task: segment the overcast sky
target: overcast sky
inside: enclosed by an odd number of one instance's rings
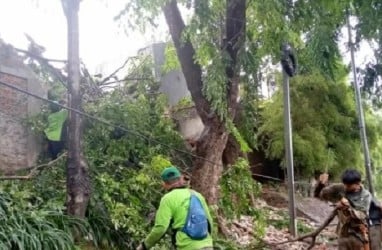
[[[86,64],[91,72],[96,73],[103,71],[109,72],[121,65],[126,58],[136,54],[137,50],[148,45],[154,41],[159,41],[164,38],[165,28],[164,26],[161,31],[149,32],[145,35],[130,30],[126,31],[120,24],[113,19],[125,5],[126,0],[83,0],[80,9],[80,56]],[[45,57],[59,59],[65,59],[67,47],[66,36],[66,21],[62,9],[60,0],[0,0],[0,36],[4,41],[13,45],[26,50],[28,43],[23,33],[28,33],[38,44],[42,45],[46,48]]]
[[[138,49],[145,47],[151,43],[163,40],[167,31],[166,25],[162,25],[160,30],[155,30],[155,32],[148,32],[144,35],[130,30],[126,31],[120,24],[112,19],[123,9],[127,0],[83,0],[80,9],[80,56],[92,73],[96,73],[100,72],[107,73],[118,67],[129,56],[135,55]],[[60,0],[0,0],[0,37],[8,43],[12,44],[16,47],[26,49],[28,43],[23,33],[28,33],[38,43],[42,45],[46,48],[45,56],[49,58],[62,59],[66,59],[66,21],[62,9]],[[364,43],[361,51],[357,53],[356,61],[357,65],[365,63],[365,57],[370,58],[372,55],[369,47]],[[350,57],[344,46],[340,46],[344,55],[345,62],[348,64]],[[342,43],[343,45],[347,40],[347,34],[345,31]]]

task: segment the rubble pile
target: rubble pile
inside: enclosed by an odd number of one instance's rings
[[[228,227],[231,237],[239,244],[244,247],[248,246],[255,241],[264,243],[264,249],[281,250],[306,250],[310,243],[302,242],[293,242],[277,245],[277,243],[292,239],[291,235],[289,234],[286,226],[281,228],[278,225],[277,229],[273,224],[287,220],[287,208],[280,206],[271,206],[261,199],[257,199],[256,202],[255,207],[264,211],[266,211],[267,223],[265,230],[265,234],[262,238],[256,230],[256,221],[253,221],[253,218],[249,216],[241,216],[239,219],[232,221]],[[335,233],[335,224],[332,224],[317,237],[317,245],[312,249],[319,250],[332,250],[336,249],[335,242],[336,237]],[[317,222],[305,217],[298,217],[299,224],[303,224],[306,230],[312,231],[320,225]],[[278,204],[283,203],[278,200]]]

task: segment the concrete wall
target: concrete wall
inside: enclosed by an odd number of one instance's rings
[[[192,140],[190,141],[196,140],[200,137],[204,129],[204,126],[195,108],[193,107],[189,107],[191,108],[187,108],[180,110],[179,110],[175,113],[172,114],[173,119],[177,120],[178,125],[178,129],[182,136],[186,139]]]
[[[16,170],[35,165],[37,159],[41,149],[41,138],[37,138],[33,133],[25,124],[25,120],[29,117],[34,115],[39,112],[42,102],[34,98],[0,85],[0,171],[4,173],[12,173]],[[23,63],[22,58],[17,55],[11,46],[7,45],[0,41],[0,82],[9,84],[43,97],[46,97],[46,92],[41,85],[33,72]]]
[[[186,97],[190,97],[190,93],[188,90],[185,78],[181,70],[173,70],[164,74],[162,72],[162,67],[165,62],[165,53],[166,43],[155,43],[145,50],[152,54],[154,59],[154,68],[153,72],[156,80],[161,82],[160,86],[159,91],[165,94],[168,99],[168,103],[170,107],[176,105],[182,98]],[[185,139],[197,140],[204,130],[204,126],[199,116],[194,108],[188,108],[180,111],[173,115],[179,126],[180,133],[182,134]]]
[[[152,45],[152,52],[154,59],[154,75],[156,80],[161,82],[160,89],[158,90],[167,95],[169,104],[171,106],[176,105],[182,98],[191,96],[188,90],[185,78],[181,70],[173,70],[163,75],[162,68],[163,64],[164,66],[165,60],[165,55],[166,43],[157,43]]]

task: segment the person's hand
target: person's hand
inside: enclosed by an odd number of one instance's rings
[[[323,175],[322,173],[319,177],[319,182],[322,184],[327,184],[329,176],[329,174],[325,173]]]
[[[337,209],[343,209],[344,207],[343,203],[340,201],[336,203],[335,206]]]
[[[142,243],[135,249],[138,250],[144,250],[144,247]]]
[[[336,204],[336,208],[339,209],[344,209],[349,207],[350,205],[349,201],[345,198],[343,198],[338,202]]]

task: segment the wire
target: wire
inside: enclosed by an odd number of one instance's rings
[[[109,82],[103,83],[103,84],[99,86],[102,87],[109,87],[111,86],[107,86],[114,83],[117,83],[129,81],[148,80],[152,80],[152,78],[146,77],[127,77],[120,80],[117,80]],[[112,85],[111,87],[113,87]]]
[[[99,118],[96,117],[89,114],[73,108],[60,104],[48,99],[29,92],[12,85],[0,81],[0,84],[14,90],[43,101],[49,103],[56,105],[60,107],[68,110],[85,117],[92,120],[102,123],[109,126],[117,128],[125,132],[135,135],[144,139],[148,141],[154,142],[158,144],[174,150],[177,152],[181,153],[186,154],[195,158],[203,160],[210,163],[218,165],[222,165],[215,162],[211,160],[204,158],[183,150],[175,148],[165,143],[161,142],[160,141],[149,137],[137,131],[131,130],[124,127],[120,125],[114,124],[113,123],[103,119]]]
[[[92,120],[99,122],[112,127],[117,128],[125,132],[135,135],[144,139],[148,141],[154,142],[167,148],[174,150],[179,153],[185,154],[194,158],[202,160],[211,164],[219,166],[223,166],[223,164],[218,163],[208,159],[191,153],[186,151],[175,148],[167,144],[155,139],[151,138],[137,131],[131,130],[124,127],[120,125],[114,124],[110,122],[100,118],[91,115],[76,109],[60,104],[48,99],[29,92],[27,91],[6,83],[0,81],[0,85],[2,85],[9,88],[35,98],[43,101],[49,103],[53,104],[65,109],[73,112],[80,115]],[[256,176],[268,179],[282,182],[283,180],[269,176],[258,174],[251,173],[253,177]]]
[[[99,122],[112,127],[117,128],[123,131],[152,142],[157,143],[157,144],[173,150],[180,153],[190,156],[196,159],[199,159],[214,165],[222,167],[225,165],[191,153],[190,152],[175,148],[167,144],[155,139],[149,137],[137,131],[131,130],[103,119],[96,117],[82,111],[60,104],[46,98],[37,95],[30,92],[9,84],[4,82],[0,82],[0,84],[4,86],[27,95],[43,101],[49,103],[53,104],[65,109],[73,112],[80,115],[92,120]],[[241,32],[240,31],[232,37],[220,50],[221,51],[225,50],[230,44],[233,40],[240,36]],[[257,174],[252,173],[251,172],[252,176],[256,176],[278,181],[282,181],[283,180],[274,177]],[[219,55],[218,53],[212,60],[216,59]]]
[[[29,51],[18,48],[12,47],[17,51],[23,53],[31,57],[31,58],[44,60],[50,62],[63,63],[67,63],[67,60],[59,59],[52,59],[46,58],[40,55],[35,54]]]

